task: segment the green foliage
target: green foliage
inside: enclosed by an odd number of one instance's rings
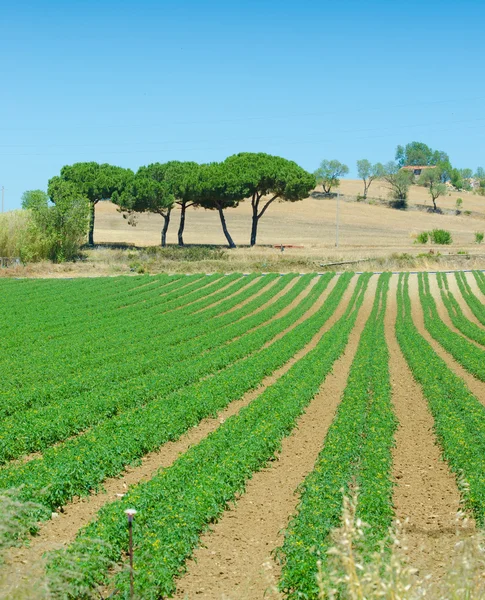
[[[435,244],[442,245],[448,245],[452,244],[452,237],[450,232],[446,230],[440,229],[434,229],[429,232],[429,237],[431,242]]]
[[[452,293],[449,289],[447,275],[443,273],[438,272],[436,276],[440,291],[441,298],[445,307],[454,326],[466,336],[471,339],[485,346],[485,331],[474,323],[470,321],[465,317],[459,304]]]
[[[60,437],[65,438],[76,426],[79,430],[95,424],[86,434],[44,451],[42,460],[34,460],[21,467],[6,468],[0,471],[1,485],[9,487],[15,481],[24,483],[24,497],[42,497],[45,504],[55,507],[63,504],[76,494],[83,494],[96,487],[107,477],[117,475],[127,464],[163,443],[176,438],[202,418],[223,407],[230,400],[258,385],[262,378],[291,358],[291,352],[310,339],[319,327],[318,317],[263,351],[257,352],[263,345],[294,322],[309,309],[328,284],[331,275],[321,279],[306,298],[286,316],[271,322],[265,323],[291,302],[308,284],[312,276],[302,277],[291,291],[265,310],[251,316],[252,311],[273,296],[295,276],[279,278],[277,285],[233,313],[226,312],[258,290],[258,286],[251,286],[245,294],[237,295],[201,313],[202,305],[217,301],[227,290],[207,298],[207,291],[201,289],[200,300],[187,307],[185,319],[165,317],[166,328],[173,333],[165,337],[167,346],[160,349],[156,337],[153,348],[138,349],[139,359],[130,367],[129,359],[124,367],[119,361],[109,374],[104,370],[91,394],[85,392],[81,403],[76,403],[75,388],[55,404],[45,396],[43,411],[36,416],[35,409],[21,412],[20,407],[29,401],[26,393],[9,406],[8,411],[16,411],[15,418],[21,421],[31,419],[32,433],[27,437],[44,447]],[[14,442],[9,434],[9,442],[3,445],[2,454],[23,451],[27,440]],[[324,310],[332,312],[348,284],[347,276],[337,287],[332,301]],[[29,400],[39,410],[41,400],[41,390]],[[72,467],[77,471],[76,482],[68,483]],[[267,276],[262,279],[265,285],[278,276]],[[48,481],[58,481],[56,485],[44,490]],[[136,322],[135,333],[140,337],[140,324]],[[113,381],[111,387],[105,383],[106,376]],[[179,300],[179,305],[190,298],[186,295]],[[77,462],[82,454],[85,467]],[[239,277],[239,286],[248,279]],[[223,287],[228,278],[219,278]],[[50,389],[50,393],[60,397],[57,391]],[[57,423],[51,422],[55,410]],[[225,345],[229,340],[240,337],[229,345]]]
[[[31,190],[23,193],[21,200],[21,205],[23,209],[33,209],[33,210],[42,208],[48,205],[49,198],[47,194],[42,190]]]
[[[477,244],[481,244],[483,242],[484,238],[485,237],[484,232],[475,232],[474,237],[475,235],[475,241]]]
[[[426,328],[434,339],[440,343],[462,366],[480,380],[485,382],[485,363],[483,359],[483,350],[478,348],[464,337],[456,333],[446,326],[439,316],[435,301],[429,289],[429,279],[428,274],[420,274],[418,276],[420,297],[423,308],[425,323]]]
[[[391,452],[396,422],[392,407],[389,371],[389,356],[384,333],[384,320],[390,273],[380,276],[372,312],[362,334],[350,372],[347,385],[335,418],[327,434],[323,448],[312,471],[300,488],[301,495],[297,515],[289,525],[282,550],[284,560],[281,587],[288,598],[318,598],[318,585],[316,576],[317,560],[321,561],[324,572],[327,561],[327,552],[332,543],[330,532],[341,523],[342,495],[348,494],[352,485],[357,485],[360,491],[358,517],[371,525],[366,538],[364,556],[368,561],[387,537],[393,516],[391,471],[392,461]]]
[[[88,239],[89,246],[94,244],[94,236],[95,204],[101,200],[110,200],[115,193],[120,193],[131,181],[133,174],[132,170],[106,164],[99,164],[95,162],[82,162],[62,167],[59,175],[49,180],[48,187],[48,194],[52,201],[56,205],[67,196],[71,197],[87,199],[90,205],[89,216]]]
[[[390,190],[391,204],[394,208],[403,209],[407,208],[407,201],[409,189],[413,181],[413,175],[409,171],[403,170],[394,162],[389,162],[384,167],[382,178],[389,186]]]
[[[463,203],[463,199],[461,198],[457,198],[455,203],[456,207],[457,210],[461,210]]]
[[[331,189],[339,186],[340,182],[339,178],[349,173],[349,169],[348,166],[336,160],[323,160],[314,174],[317,183],[322,185],[324,193],[330,193]]]
[[[412,319],[411,306],[408,290],[408,274],[399,276],[398,295],[398,317],[396,321],[396,334],[402,351],[416,380],[421,386],[434,418],[434,427],[445,458],[451,469],[464,484],[461,489],[467,508],[471,510],[479,526],[483,527],[485,520],[485,480],[483,476],[485,469],[485,410],[481,403],[468,389],[462,379],[458,377],[434,351],[430,345],[419,333]],[[455,358],[460,356],[456,339],[462,337],[439,325],[443,332],[439,343],[446,342],[446,349],[455,348]],[[427,322],[427,329],[434,318],[430,311],[430,304],[426,298],[424,306]],[[483,370],[483,357],[476,361],[476,367]],[[420,280],[421,297],[423,297],[423,281]]]
[[[450,181],[453,186],[456,190],[462,190],[464,187],[464,182],[461,174],[459,170],[457,169],[452,169],[451,173],[450,174]]]
[[[445,184],[441,180],[441,171],[438,167],[433,169],[425,169],[422,173],[418,181],[419,184],[427,187],[432,200],[435,211],[437,209],[436,202],[438,197],[446,194],[447,189]]]
[[[284,158],[263,153],[241,153],[227,158],[224,163],[238,178],[244,190],[244,197],[251,198],[252,212],[252,224],[250,242],[251,246],[255,245],[257,240],[257,228],[259,220],[265,213],[269,206],[276,200],[293,202],[302,200],[308,196],[311,190],[315,188],[316,182],[315,177],[293,162]],[[261,199],[270,196],[264,200]]]
[[[400,145],[397,147],[395,159],[399,167],[408,166],[426,166],[449,162],[449,159],[447,154],[441,151],[434,151],[427,145],[421,142],[411,142],[404,147]]]
[[[252,473],[263,468],[279,448],[282,438],[288,435],[294,427],[297,419],[317,392],[322,381],[344,349],[364,295],[365,285],[360,284],[347,313],[321,339],[316,348],[301,359],[285,374],[236,415],[227,420],[215,431],[150,480],[132,488],[121,501],[107,505],[98,513],[98,519],[80,533],[75,543],[64,553],[60,553],[51,564],[51,569],[63,571],[65,558],[85,539],[100,539],[110,546],[109,558],[115,560],[125,552],[127,540],[123,516],[124,508],[134,506],[138,511],[134,535],[137,548],[137,563],[136,592],[148,600],[170,595],[175,591],[174,579],[197,543],[201,534],[223,511],[229,502],[241,492]],[[292,346],[292,351],[308,342],[336,308],[334,288],[324,306],[310,319],[285,335],[283,347]],[[99,546],[94,541],[90,558],[86,563],[85,581],[105,580],[106,573],[100,562],[106,555],[106,546]],[[117,586],[124,594],[129,586],[125,573],[117,578]],[[365,284],[369,277],[363,276]]]
[[[22,262],[27,262],[37,260],[41,260],[47,257],[47,252],[45,246],[45,239],[41,232],[33,226],[31,211],[19,210],[0,214],[0,256],[16,258],[20,258]]]
[[[429,232],[425,231],[424,232],[420,232],[417,236],[415,240],[415,243],[420,244],[427,244],[429,240]]]
[[[384,174],[384,166],[380,163],[371,164],[367,159],[357,160],[357,169],[359,177],[363,180],[364,184],[364,188],[363,199],[366,199],[369,188],[371,184],[374,180],[383,176]],[[357,199],[359,202],[359,195]]]

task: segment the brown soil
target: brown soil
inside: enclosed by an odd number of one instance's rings
[[[188,565],[188,572],[180,582],[176,598],[195,598],[244,600],[261,599],[265,597],[279,597],[274,585],[279,575],[279,567],[272,557],[272,551],[283,542],[282,534],[299,501],[295,490],[313,468],[347,382],[348,373],[359,342],[361,332],[372,308],[376,277],[371,282],[347,347],[302,417],[291,435],[283,440],[281,451],[267,468],[255,474],[247,484],[246,491],[238,500],[235,507],[227,510],[211,532],[203,536],[200,547]]]
[[[455,478],[442,458],[433,430],[433,419],[420,386],[416,383],[401,351],[395,335],[394,325],[397,317],[396,291],[398,278],[392,277],[386,316],[386,338],[390,355],[389,363],[394,411],[400,423],[395,435],[396,445],[393,451],[393,475],[396,482],[393,498],[396,518],[404,524],[406,555],[411,565],[419,571],[437,577],[443,574],[456,541],[456,515],[460,507],[460,497]],[[468,529],[473,529],[473,523],[469,522]]]
[[[214,430],[229,417],[237,413],[242,407],[247,405],[286,372],[296,361],[313,348],[321,337],[341,315],[344,311],[354,285],[355,280],[349,286],[336,312],[327,322],[307,346],[282,367],[264,379],[258,388],[247,393],[240,399],[234,401],[215,418],[206,418],[175,442],[164,444],[159,451],[150,453],[142,458],[142,465],[137,467],[127,467],[122,477],[110,478],[104,482],[105,493],[93,494],[87,497],[78,498],[64,507],[63,511],[47,522],[41,524],[39,534],[31,539],[29,547],[11,549],[7,554],[2,576],[8,584],[9,595],[22,588],[26,581],[41,577],[44,553],[66,546],[73,541],[79,529],[89,523],[104,504],[117,499],[126,492],[129,486],[151,478],[159,469],[168,467],[191,446],[196,444]],[[317,310],[313,307],[299,321],[305,320]],[[320,306],[328,293],[328,289],[315,304]]]
[[[435,351],[445,362],[450,369],[463,380],[468,388],[476,397],[481,403],[485,405],[485,383],[478,380],[464,369],[441,345],[432,338],[425,328],[423,312],[419,298],[417,276],[411,275],[409,279],[409,290],[411,298],[412,316],[414,322],[420,334],[425,338]]]
[[[480,289],[473,274],[471,273],[465,273],[465,276],[470,286],[472,291],[482,303],[485,303],[485,296]]]

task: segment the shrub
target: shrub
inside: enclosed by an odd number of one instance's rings
[[[425,231],[420,233],[419,233],[416,238],[415,243],[420,244],[425,244],[428,242],[429,238],[429,232]]]
[[[432,243],[442,245],[448,245],[452,243],[452,237],[450,232],[446,230],[440,229],[433,229],[429,234],[430,239]]]
[[[484,232],[475,232],[475,242],[478,244],[482,243],[485,235]]]
[[[463,199],[461,198],[457,198],[456,201],[456,209],[459,210],[460,210],[463,204]]]

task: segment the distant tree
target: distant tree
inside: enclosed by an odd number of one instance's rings
[[[236,173],[225,163],[212,163],[201,165],[198,173],[197,194],[197,204],[206,209],[213,210],[217,210],[219,215],[223,232],[230,248],[235,248],[236,246],[228,230],[224,213],[224,209],[237,207],[240,201],[249,196],[249,190],[243,183]]]
[[[450,174],[450,181],[453,186],[456,190],[462,190],[464,187],[464,182],[461,174],[459,170],[457,169],[452,169],[451,173]]]
[[[171,212],[175,203],[175,198],[166,179],[166,165],[158,163],[154,163],[147,166],[140,167],[135,175],[129,181],[125,181],[125,184],[121,192],[115,191],[112,195],[113,202],[119,206],[122,212],[130,214],[134,212],[140,213],[147,212],[158,214],[163,218],[164,222],[161,232],[161,246],[165,248],[167,232],[170,222]],[[132,225],[137,221],[131,220]]]
[[[479,180],[485,180],[485,169],[481,167],[477,167],[474,177]]]
[[[21,199],[21,205],[23,209],[29,209],[33,210],[39,207],[43,207],[48,205],[49,198],[47,193],[42,190],[28,190],[23,193]]]
[[[384,166],[384,170],[382,178],[389,186],[390,190],[390,194],[395,207],[404,208],[407,206],[407,201],[409,189],[413,181],[413,176],[409,171],[401,169],[397,163],[391,161]]]
[[[114,192],[119,192],[123,189],[127,182],[133,175],[132,170],[105,164],[99,164],[95,162],[81,162],[62,167],[59,178],[74,185],[80,195],[88,200],[90,212],[89,217],[88,242],[90,246],[94,246],[95,205],[101,200],[110,200]],[[51,189],[51,180],[49,180],[49,190]],[[48,192],[51,197],[51,191]]]
[[[419,184],[427,187],[433,203],[434,210],[436,211],[437,209],[436,201],[438,197],[445,195],[447,189],[445,184],[441,182],[441,174],[438,168],[434,169],[428,169],[424,170],[418,181]]]
[[[461,176],[463,180],[468,180],[472,178],[473,177],[473,173],[472,169],[468,168],[464,168],[459,170]]]
[[[283,158],[263,153],[241,153],[227,158],[224,163],[238,179],[241,188],[247,196],[251,198],[252,216],[252,223],[250,239],[250,246],[256,245],[258,223],[269,207],[276,200],[295,202],[306,198],[311,190],[315,188],[316,183],[315,177],[293,162]]]
[[[395,159],[399,167],[408,166],[427,166],[436,165],[441,162],[449,161],[448,155],[441,151],[434,151],[427,145],[421,142],[412,142],[404,146],[398,145],[396,151]]]
[[[323,160],[318,168],[314,173],[317,183],[322,185],[323,192],[328,194],[333,187],[338,187],[340,183],[340,178],[344,175],[348,174],[349,170],[348,166],[339,162],[338,160]]]
[[[363,196],[366,200],[368,191],[372,182],[376,179],[383,176],[384,172],[384,166],[380,163],[371,164],[367,159],[357,160],[357,169],[359,177],[363,180],[364,184],[364,191]]]

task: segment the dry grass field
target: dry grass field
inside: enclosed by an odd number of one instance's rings
[[[357,251],[382,253],[415,250],[414,237],[420,231],[436,228],[451,230],[456,248],[475,249],[474,232],[485,228],[485,198],[471,194],[454,192],[451,196],[438,200],[438,204],[447,208],[454,208],[457,197],[463,197],[463,210],[483,212],[483,220],[474,216],[429,214],[425,212],[393,210],[385,207],[353,202],[341,199],[340,208],[339,252],[352,255]],[[284,202],[274,203],[260,222],[258,240],[260,245],[302,245],[306,249],[317,248],[331,250],[335,249],[336,200],[309,198],[301,202],[291,203]],[[155,215],[140,215],[136,227],[130,226],[111,203],[105,202],[97,204],[95,240],[102,243],[119,243],[124,242],[143,246],[159,244],[162,218]],[[185,239],[187,244],[225,244],[217,212],[200,209],[189,209],[186,222]],[[242,202],[238,208],[225,211],[229,229],[237,245],[247,245],[249,241],[251,210],[249,202]],[[361,181],[344,180],[339,191],[351,198],[361,191]],[[413,186],[410,196],[410,204],[431,204],[424,188]],[[175,209],[168,235],[168,242],[174,245],[177,241],[179,211]],[[369,196],[379,198],[387,198],[387,188],[374,182]]]
[[[217,212],[194,208],[188,209],[184,237],[187,246],[213,246],[214,251],[193,252],[190,256],[176,249],[180,210],[173,211],[167,239],[170,247],[166,252],[152,252],[160,243],[160,234],[163,223],[162,217],[152,214],[138,214],[136,226],[132,227],[111,202],[99,202],[96,207],[95,242],[98,246],[95,250],[85,250],[82,262],[58,264],[40,263],[1,270],[4,276],[30,276],[39,277],[92,276],[139,272],[221,272],[280,271],[316,272],[328,268],[360,270],[417,270],[485,268],[485,250],[475,243],[475,231],[485,231],[485,198],[469,192],[453,192],[438,201],[438,206],[452,212],[458,197],[463,199],[462,214],[439,214],[417,209],[417,205],[432,205],[424,188],[413,185],[410,191],[409,210],[403,212],[378,203],[388,198],[388,191],[384,184],[375,181],[370,189],[368,203],[356,202],[356,195],[362,192],[362,181],[342,180],[340,188],[339,244],[336,248],[336,226],[337,200],[333,198],[318,198],[318,194],[301,202],[275,202],[259,222],[258,247],[249,248],[251,206],[247,201],[225,212],[228,228],[239,248],[228,251]],[[436,228],[450,230],[454,243],[446,246],[418,245],[414,243],[418,232]]]

